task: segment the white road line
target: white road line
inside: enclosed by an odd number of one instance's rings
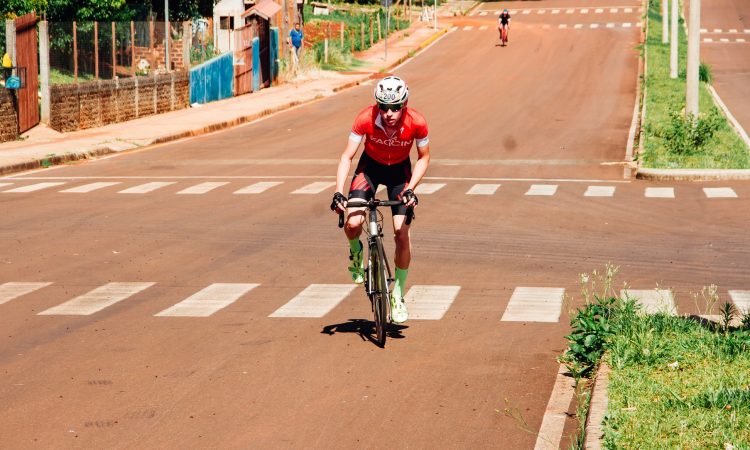
[[[607,23],[606,26],[606,28],[614,28],[615,26],[615,24],[613,23]]]
[[[546,10],[541,9],[536,12],[538,13],[536,14],[541,15],[546,13]]]
[[[631,298],[636,299],[643,307],[641,311],[647,314],[665,313],[671,315],[676,315],[677,313],[672,291],[664,289],[635,290],[631,289],[623,289],[620,294],[622,298]]]
[[[612,8],[608,11],[611,13],[618,13],[618,9],[616,8]]]
[[[177,182],[151,182],[129,188],[118,192],[118,193],[123,194],[142,194],[149,193],[166,186],[171,185]]]
[[[414,190],[415,193],[420,194],[433,194],[447,185],[444,183],[420,183]]]
[[[531,11],[527,9],[526,9],[524,10],[523,10],[522,14],[526,15],[531,13]]]
[[[510,299],[507,307],[500,321],[535,322],[558,322],[561,312],[564,293],[564,288],[530,287],[516,287]]]
[[[517,10],[509,10],[509,14],[514,15],[519,11]],[[498,16],[501,11],[498,10]]]
[[[14,299],[32,292],[52,284],[51,282],[8,282],[0,285],[0,305],[8,302]]]
[[[581,29],[583,25],[581,24],[575,24],[574,27],[574,29]]]
[[[567,28],[567,24],[561,24],[557,27],[560,29],[565,29]]]
[[[645,197],[650,198],[675,198],[674,188],[670,187],[647,187],[645,190]]]
[[[0,187],[9,186],[13,184],[14,183],[0,183]]]
[[[714,29],[713,32],[716,33],[722,33],[722,29]]]
[[[559,14],[560,12],[560,10],[559,9],[555,9],[551,11],[551,14]]]
[[[502,184],[476,184],[465,193],[471,195],[494,195],[497,190]]]
[[[567,9],[566,12],[566,14],[570,14],[574,13],[574,9]]]
[[[736,33],[739,31],[736,29],[731,29],[730,28],[729,33]]]
[[[613,197],[615,190],[615,186],[588,186],[587,190],[585,191],[584,196],[589,197]]]
[[[541,27],[544,29],[550,29],[551,27],[551,25],[550,24],[546,24]]]
[[[458,30],[458,28],[459,27],[455,26],[451,28],[451,32],[454,32]]]
[[[559,449],[566,420],[568,416],[568,410],[575,391],[575,382],[573,377],[564,375],[568,372],[566,365],[560,364],[552,392],[545,411],[535,445],[534,450],[555,450]]]
[[[207,317],[222,309],[236,301],[248,292],[259,286],[259,284],[223,283],[214,283],[180,302],[154,315],[160,317]]]
[[[495,10],[493,13],[493,15],[499,16],[501,12],[500,10]]]
[[[4,193],[25,193],[37,191],[60,185],[65,184],[65,182],[44,182],[42,183],[38,183],[26,186],[24,186],[4,191]]]
[[[624,11],[626,13],[632,13],[633,9],[632,11],[632,8],[625,8]]]
[[[483,11],[478,15],[482,16],[486,16],[488,13],[487,11]]]
[[[597,8],[596,10],[595,8],[595,13],[598,14],[603,13],[603,9],[599,8]]]
[[[465,26],[463,29],[463,31],[469,31],[473,29],[473,26]]]
[[[258,194],[262,193],[271,188],[279,185],[284,182],[258,182],[251,185],[245,187],[234,192],[234,194]]]
[[[713,40],[712,38],[704,38],[703,41],[704,42],[710,43],[714,41]]]
[[[376,193],[380,193],[384,191],[386,188],[386,186],[381,184],[381,186],[380,184],[376,190]]]
[[[736,42],[741,43],[747,42],[746,41],[746,40],[741,38],[737,38],[736,41]]]
[[[313,318],[323,317],[342,301],[355,289],[356,285],[352,284],[312,284],[283,306],[270,315],[268,317],[290,317]]]
[[[750,290],[729,290],[729,294],[736,308],[739,310],[740,314],[745,314],[750,313]]]
[[[706,197],[711,198],[737,198],[737,194],[732,188],[726,187],[722,187],[718,188],[703,188],[704,194],[705,192]]]
[[[60,192],[65,193],[88,193],[100,189],[107,187],[117,185],[122,183],[120,182],[96,182],[87,184],[81,186],[60,191]]]
[[[489,27],[485,25],[484,26],[480,26],[479,30],[482,31],[487,29]]]
[[[291,193],[294,194],[317,194],[323,192],[331,187],[335,186],[336,182],[315,182],[310,184],[296,190]]]
[[[624,23],[622,24],[623,28],[630,28],[632,25],[632,23],[631,23],[627,22],[629,23]]]
[[[721,42],[725,42],[723,43],[729,42],[729,39],[725,38],[721,38],[720,41]]]
[[[581,14],[587,14],[589,13],[589,9],[583,8],[585,9],[581,9]]]
[[[551,196],[555,194],[558,187],[558,185],[552,185],[532,184],[529,189],[524,195],[533,196]]]
[[[38,315],[90,315],[140,292],[155,284],[152,282],[112,282],[97,288],[87,293],[62,304],[38,313]]]
[[[700,33],[707,33],[708,31],[707,29],[703,28],[701,28],[700,31]]]
[[[458,294],[461,286],[419,285],[414,285],[408,292],[405,297],[410,319],[425,320],[440,320],[448,310]]]
[[[182,190],[176,193],[179,194],[194,194],[192,195],[204,194],[219,187],[229,184],[228,182],[205,182]]]
[[[590,28],[593,29],[597,29],[599,26],[599,24],[593,23],[591,25],[590,23]]]
[[[744,29],[744,33],[749,34],[750,34],[750,29]]]

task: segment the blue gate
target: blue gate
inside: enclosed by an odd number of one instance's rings
[[[231,97],[233,93],[233,83],[234,77],[233,56],[231,52],[208,61],[190,70],[190,103],[206,103]]]

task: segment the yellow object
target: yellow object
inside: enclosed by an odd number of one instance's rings
[[[5,53],[2,59],[2,67],[7,68],[11,68],[12,66],[12,62],[10,56],[9,57],[8,53]]]

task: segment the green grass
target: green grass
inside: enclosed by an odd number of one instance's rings
[[[73,73],[62,71],[54,68],[50,70],[50,84],[68,84],[75,83],[76,81]],[[91,80],[95,79],[94,78],[93,74],[78,74],[78,81],[81,82]]]
[[[660,132],[668,127],[670,120],[670,113],[682,111],[685,105],[685,97],[686,83],[684,77],[687,49],[686,36],[681,22],[679,29],[678,64],[680,75],[676,80],[669,77],[669,44],[661,44],[661,36],[662,24],[660,12],[660,1],[650,0],[648,15],[649,24],[647,40],[647,73],[645,78],[646,94],[646,119],[643,125],[644,135],[639,157],[644,167],[665,168],[706,168],[727,169],[750,168],[749,149],[725,120],[712,139],[701,150],[688,154],[675,154],[666,148],[665,141]],[[708,113],[716,107],[705,83],[700,83],[700,95],[699,108],[702,113]]]

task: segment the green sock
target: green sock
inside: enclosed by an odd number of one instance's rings
[[[358,238],[354,238],[356,239],[350,239],[349,242],[350,248],[353,253],[357,253],[362,251],[362,246]]]
[[[395,266],[395,281],[393,291],[392,293],[394,298],[402,298],[404,289],[406,284],[406,280],[408,273],[408,269],[401,269]]]

